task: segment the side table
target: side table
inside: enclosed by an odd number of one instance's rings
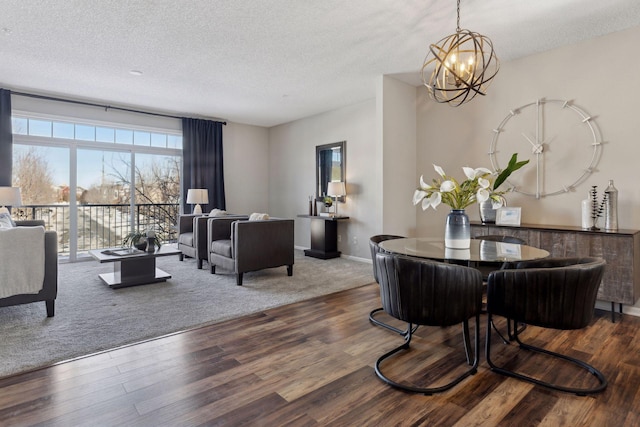
[[[321,259],[329,259],[339,257],[341,253],[337,249],[337,229],[338,221],[350,219],[349,217],[339,216],[330,217],[323,216],[297,215],[301,218],[309,218],[311,221],[310,225],[311,231],[311,248],[304,251],[305,255]]]

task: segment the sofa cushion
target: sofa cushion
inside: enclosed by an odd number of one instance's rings
[[[227,211],[215,208],[211,210],[209,214],[210,217],[216,217],[225,216],[227,215]]]
[[[194,233],[191,232],[187,233],[181,233],[178,238],[178,243],[193,247],[193,234]]]
[[[249,218],[250,221],[265,220],[269,220],[269,215],[265,213],[252,213]]]
[[[231,240],[216,240],[211,243],[211,252],[228,258],[232,258],[232,249]]]

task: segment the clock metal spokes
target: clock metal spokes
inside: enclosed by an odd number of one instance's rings
[[[540,98],[510,111],[495,130],[489,153],[492,166],[496,171],[501,170],[499,159],[501,151],[510,155],[515,151],[520,151],[523,159],[535,156],[535,184],[531,181],[518,184],[512,176],[507,182],[519,193],[538,198],[566,193],[573,190],[586,179],[594,170],[601,155],[601,140],[599,132],[591,117],[583,110],[566,100]],[[554,147],[559,143],[570,143],[564,155],[574,157],[573,153],[578,153],[575,149],[580,147],[574,144],[584,142],[584,137],[558,138],[558,134],[553,134],[551,128],[555,120],[564,119],[566,115],[563,111],[567,112],[578,120],[576,127],[586,127],[588,138],[588,144],[584,144],[591,152],[589,162],[585,168],[580,170],[578,178],[573,180],[569,179],[569,183],[557,183],[553,189],[553,182],[559,181],[555,176],[562,174],[565,169],[563,163],[553,164],[567,160],[556,158],[555,154],[562,156],[563,150],[549,150],[549,144],[554,140]],[[518,138],[510,138],[506,134],[518,125],[517,121],[527,121],[532,119],[535,114],[534,123],[526,122]],[[522,149],[517,142],[525,139],[528,149]],[[570,130],[575,128],[564,122],[562,126]],[[510,147],[500,149],[497,144],[502,138],[501,147]],[[544,122],[546,116],[548,124]]]

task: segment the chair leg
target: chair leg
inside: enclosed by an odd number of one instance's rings
[[[181,254],[179,254],[179,261],[183,261],[184,260],[184,256],[181,252]]]
[[[288,276],[292,276],[293,272],[293,265],[287,265],[287,274]]]
[[[211,264],[210,269],[211,274],[215,274],[216,270],[216,266],[213,264]]]
[[[237,286],[242,286],[243,274],[244,273],[237,273],[236,277],[237,281]]]
[[[409,332],[408,328],[403,330],[392,326],[381,321],[375,318],[375,314],[376,314],[385,310],[381,307],[371,311],[369,314],[369,321],[375,325],[383,327],[401,335],[406,336]],[[412,335],[418,329],[419,325],[414,325],[411,331]]]
[[[46,307],[47,317],[54,317],[55,311],[55,300],[47,300],[45,301]]]
[[[547,382],[495,365],[491,359],[491,332],[492,316],[489,312],[486,339],[486,358],[491,370],[501,374],[519,379],[558,391],[573,393],[579,396],[584,396],[601,392],[605,390],[608,384],[606,379],[600,371],[585,362],[575,358],[538,347],[523,343],[519,337],[520,330],[515,327],[513,338],[518,344],[521,349],[544,354],[572,363],[594,375],[599,382],[599,385],[592,388],[573,388]]]
[[[198,269],[202,269],[203,264],[203,260],[202,259],[198,259],[197,262],[197,267]]]
[[[421,393],[426,395],[430,395],[448,390],[459,383],[467,377],[476,373],[479,362],[480,336],[480,325],[479,313],[475,317],[475,336],[474,343],[475,347],[474,358],[471,368],[450,382],[442,386],[426,388],[420,387],[415,387],[399,383],[387,377],[381,370],[380,366],[383,361],[402,350],[409,348],[412,335],[413,325],[408,324],[407,330],[409,331],[405,337],[405,342],[401,345],[379,357],[375,364],[375,371],[378,377],[386,383],[396,388],[410,392]],[[465,351],[468,357],[467,341],[463,339],[465,347]],[[468,321],[465,321],[466,327],[468,332]]]

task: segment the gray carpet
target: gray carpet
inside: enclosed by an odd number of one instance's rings
[[[202,270],[198,270],[193,259],[180,262],[176,256],[158,258],[156,266],[173,275],[167,282],[113,290],[101,282],[97,274],[112,271],[113,264],[100,264],[94,261],[59,265],[59,286],[55,317],[47,319],[44,302],[12,307],[0,307],[0,377],[65,360],[203,325],[213,323],[314,297],[364,285],[374,281],[370,264],[344,259],[321,260],[305,257],[301,251],[296,251],[293,277],[286,276],[286,266],[244,274],[243,286],[236,286],[234,274],[224,273],[211,275],[206,265]]]

